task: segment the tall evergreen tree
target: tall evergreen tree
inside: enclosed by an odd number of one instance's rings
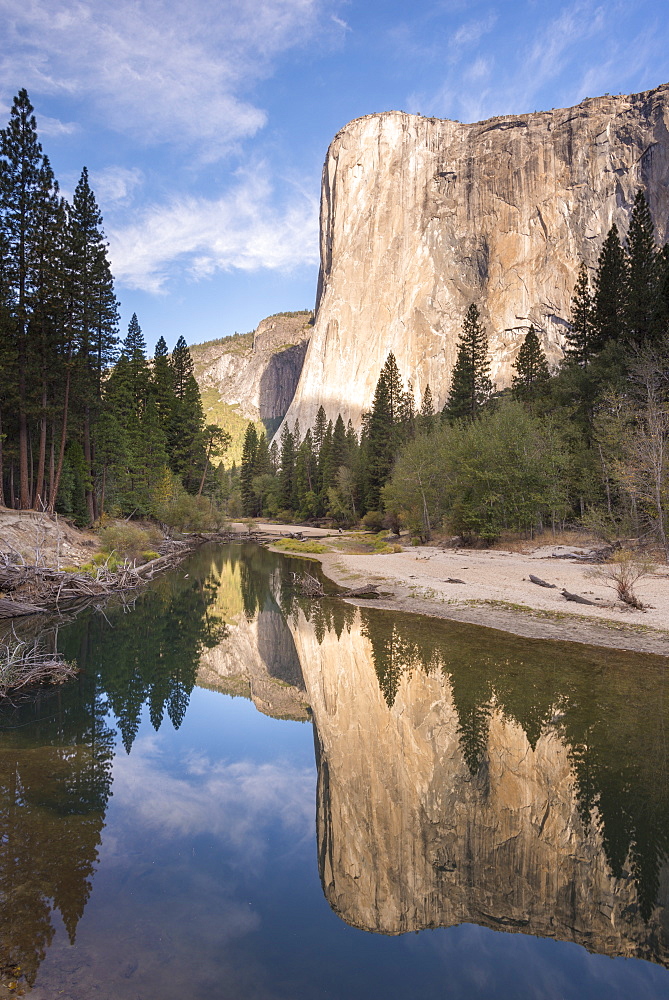
[[[280,502],[284,510],[293,510],[295,486],[295,459],[296,459],[293,435],[286,422],[283,427],[280,440]]]
[[[442,413],[446,420],[451,421],[462,418],[474,418],[491,395],[493,387],[489,375],[490,367],[487,338],[480,320],[479,310],[475,304],[470,304],[463,322],[463,328],[459,343],[457,359],[453,371],[450,392]]]
[[[426,384],[425,389],[422,396],[421,405],[417,420],[419,430],[424,433],[430,433],[434,426],[434,406],[432,394],[429,384]]]
[[[651,214],[643,192],[639,190],[636,195],[626,242],[626,250],[628,277],[627,291],[625,307],[627,331],[630,339],[638,347],[655,342],[660,335],[659,324],[660,307],[658,281],[659,277],[658,257]]]
[[[512,388],[514,396],[519,399],[528,401],[536,396],[537,392],[545,388],[550,378],[550,373],[545,355],[534,327],[531,326],[519,350],[517,358],[513,365],[516,373],[512,379]]]
[[[83,427],[83,449],[90,480],[93,466],[91,428],[101,402],[103,373],[115,357],[118,308],[113,288],[102,224],[102,217],[88,179],[88,170],[84,167],[75,191],[68,221],[69,306],[76,347],[76,387],[75,396]],[[87,494],[87,505],[90,521],[95,520],[96,512],[92,487]],[[131,357],[131,364],[136,364],[135,359]],[[143,378],[146,385],[146,371]]]
[[[150,380],[150,371],[146,356],[146,343],[135,312],[133,313],[128,328],[127,334],[122,344],[122,350],[127,360],[127,375],[137,411],[140,415],[146,403],[149,392]]]
[[[595,333],[593,301],[589,283],[587,267],[582,261],[571,301],[571,317],[569,330],[567,334],[568,345],[566,351],[567,358],[583,369],[587,369],[596,353],[596,337]]]
[[[602,350],[609,342],[622,343],[625,333],[626,296],[627,280],[627,267],[625,254],[619,238],[617,227],[613,225],[606,237],[599,258],[594,283],[593,315],[594,337],[594,345],[597,350]]]
[[[258,436],[254,423],[249,421],[246,429],[241,460],[240,485],[242,508],[243,514],[247,516],[256,516],[256,498],[253,487],[253,482],[258,446]]]
[[[161,425],[167,435],[171,419],[175,399],[173,370],[169,360],[167,345],[162,335],[156,343],[153,362],[151,382],[151,389],[156,405]]]
[[[30,377],[29,330],[30,302],[35,282],[34,236],[36,229],[36,215],[39,209],[41,181],[40,174],[43,163],[42,148],[38,140],[34,112],[26,90],[22,89],[14,99],[7,127],[0,131],[0,230],[6,250],[5,276],[13,306],[14,320],[12,327],[16,349],[19,486],[19,505],[26,510],[30,505],[28,454],[28,417],[29,413],[28,392]]]
[[[367,458],[367,480],[365,494],[367,510],[382,510],[381,491],[391,473],[395,449],[395,430],[393,420],[393,403],[388,378],[387,366],[383,367],[377,382],[371,412],[368,423],[368,432],[366,444]]]

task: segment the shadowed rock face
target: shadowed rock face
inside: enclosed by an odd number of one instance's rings
[[[579,806],[573,760],[560,728],[559,713],[531,745],[522,727],[493,704],[478,770],[469,767],[462,749],[462,719],[458,717],[451,680],[440,670],[404,669],[390,663],[397,679],[391,707],[379,683],[369,633],[360,617],[338,639],[333,630],[322,634],[300,614],[291,626],[314,717],[318,766],[317,837],[321,880],[330,906],[348,923],[369,931],[393,934],[466,922],[575,942],[597,953],[647,958],[668,965],[669,869],[661,864],[658,895],[647,921],[641,915],[636,883],[628,870],[614,878],[607,858],[602,824],[595,806],[586,818]]]
[[[572,292],[581,258],[594,267],[606,233],[614,222],[624,235],[637,189],[645,189],[661,243],[669,237],[669,84],[639,95],[587,99],[575,108],[500,118],[469,125],[396,112],[371,115],[351,122],[333,140],[324,165],[321,210],[321,261],[316,322],[295,396],[286,420],[311,427],[320,403],[333,419],[339,411],[359,425],[361,413],[370,407],[376,380],[389,351],[394,351],[402,376],[413,381],[418,402],[428,382],[438,407],[445,402],[464,312],[472,301],[478,304],[489,335],[493,377],[499,389],[511,382],[511,366],[531,323],[538,329],[550,362],[560,360]]]
[[[195,365],[195,373],[201,391],[214,390],[219,400],[231,407],[245,419],[262,421],[271,436],[281,422],[292,400],[301,371],[311,329],[310,314],[278,315],[262,320],[253,334],[192,346],[191,351]]]

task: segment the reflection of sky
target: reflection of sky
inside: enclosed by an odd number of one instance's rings
[[[315,773],[312,730],[310,725],[272,720],[258,713],[250,702],[196,689],[181,730],[165,724],[157,735],[145,721],[129,757],[120,747],[93,893],[78,928],[74,949],[61,931],[46,958],[30,1000],[51,1000],[60,994],[71,1000],[264,1000],[404,1000],[408,998],[531,1000],[608,1000],[669,997],[667,972],[650,964],[591,955],[577,946],[468,926],[391,938],[351,929],[332,912],[324,898],[318,876],[315,830]]]

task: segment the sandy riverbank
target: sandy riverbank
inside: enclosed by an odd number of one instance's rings
[[[495,550],[455,550],[424,547],[383,555],[330,553],[319,557],[326,575],[342,586],[354,587],[372,581],[389,595],[373,605],[481,625],[532,638],[552,639],[669,655],[669,566],[659,566],[656,573],[638,584],[636,590],[648,610],[636,612],[616,600],[614,591],[599,581],[587,578],[588,565],[554,556],[578,550],[561,546],[543,546],[528,554]],[[595,602],[592,606],[570,603],[560,594],[563,588]],[[557,586],[555,590],[543,588],[529,581],[529,573]],[[464,581],[460,583],[447,583],[448,577]]]

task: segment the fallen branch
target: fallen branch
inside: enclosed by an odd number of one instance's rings
[[[529,576],[529,580],[533,583],[539,586],[550,589],[558,589],[556,585],[548,583],[540,578],[530,573]]]
[[[575,594],[569,592],[562,588],[561,595],[568,601],[586,605],[595,605],[595,602],[589,600],[579,595]]]

